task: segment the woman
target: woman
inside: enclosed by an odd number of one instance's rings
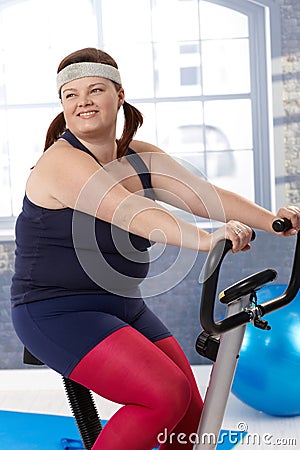
[[[17,333],[24,344],[35,356],[60,373],[82,384],[102,396],[124,405],[109,421],[92,449],[115,450],[125,448],[147,450],[157,445],[157,436],[166,430],[173,435],[173,439],[161,445],[160,449],[175,449],[183,447],[174,436],[184,433],[186,437],[196,431],[202,407],[202,402],[188,361],[171,333],[145,305],[139,291],[139,284],[146,277],[148,268],[148,249],[153,241],[207,252],[214,242],[224,237],[232,240],[234,252],[250,249],[251,226],[271,232],[274,214],[237,195],[214,186],[188,172],[160,149],[147,143],[131,140],[142,121],[142,117],[138,110],[126,102],[117,65],[109,55],[97,49],[87,48],[73,53],[65,58],[58,68],[57,85],[63,111],[52,123],[48,131],[44,153],[29,176],[22,211],[16,225],[16,261],[12,287],[12,318]],[[161,200],[200,216],[222,221],[225,225],[213,233],[208,233],[195,226],[176,217],[155,200]],[[280,208],[277,216],[290,218],[294,227],[286,235],[296,234],[300,226],[300,215],[297,208]],[[116,124],[118,112],[123,106],[125,119],[123,133],[120,139],[116,141]]]

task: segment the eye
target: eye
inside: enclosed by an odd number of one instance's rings
[[[66,94],[65,98],[68,99],[73,97],[76,95],[73,93],[69,93],[67,94]]]
[[[98,87],[94,87],[96,88],[93,88],[91,92],[93,93],[97,93],[105,91],[103,90],[105,89]]]

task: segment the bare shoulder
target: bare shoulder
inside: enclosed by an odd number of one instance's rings
[[[77,183],[91,176],[91,175],[99,170],[99,166],[97,162],[85,152],[76,149],[67,142],[63,140],[59,140],[46,150],[35,166],[34,172],[38,178],[43,178],[47,183],[50,188],[62,183],[63,179],[65,183],[70,182],[70,188],[72,188],[72,183],[78,184]]]
[[[27,181],[26,188],[27,195],[33,202],[45,207],[52,208],[58,208],[66,205],[69,206],[73,204],[69,199],[65,198],[65,192],[78,191],[85,182],[90,177],[99,170],[99,166],[93,158],[81,151],[75,151],[73,147],[67,142],[63,140],[59,140],[50,147],[42,155],[37,162]]]
[[[156,146],[150,143],[142,141],[134,140],[132,140],[130,144],[130,146],[135,152],[140,153],[165,153],[163,150]]]
[[[77,163],[81,165],[90,163],[95,167],[99,168],[98,164],[88,155],[84,152],[76,149],[66,141],[61,139],[57,141],[43,153],[42,157],[39,160],[36,167],[42,167],[46,166],[47,170],[51,170],[52,167],[56,169],[62,164],[67,163],[67,165],[63,166],[64,170],[68,170],[70,163],[72,166]]]

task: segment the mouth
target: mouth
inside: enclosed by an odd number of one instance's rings
[[[78,115],[78,117],[87,118],[92,117],[97,114],[98,111],[94,110],[90,111],[80,112]]]

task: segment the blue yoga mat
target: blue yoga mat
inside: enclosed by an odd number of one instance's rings
[[[71,449],[83,450],[83,448],[75,421],[72,417],[42,414],[5,411],[0,411],[0,450],[73,450]],[[229,450],[233,449],[246,433],[240,432],[229,432],[223,429],[219,438],[220,443],[217,448],[219,450]],[[105,420],[102,424],[105,425]]]
[[[42,414],[24,413],[20,412],[0,411],[0,449],[7,450],[62,450],[63,447],[61,441],[64,438],[70,438],[76,440],[80,440],[80,436],[73,418],[69,417]]]

